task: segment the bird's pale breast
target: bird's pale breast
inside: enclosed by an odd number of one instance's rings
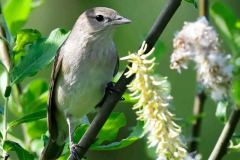
[[[81,117],[87,113],[93,110],[96,105],[100,102],[103,97],[105,92],[106,84],[112,80],[113,75],[115,67],[117,60],[117,56],[116,52],[115,47],[111,39],[102,37],[102,39],[91,41],[78,41],[76,45],[76,40],[74,41],[68,40],[62,48],[64,54],[63,56],[61,72],[60,73],[57,84],[55,98],[58,108],[66,114],[69,114],[75,117]]]

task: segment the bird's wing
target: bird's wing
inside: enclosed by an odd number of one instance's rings
[[[55,102],[54,95],[57,77],[58,77],[60,69],[61,69],[62,59],[63,57],[61,53],[60,55],[60,48],[58,52],[58,53],[55,57],[52,71],[51,76],[50,86],[48,102],[48,122],[49,132],[52,139],[57,138],[58,134],[57,123],[55,115],[57,107]]]
[[[117,72],[118,74],[119,66],[119,56],[117,56],[117,60],[114,71],[113,77],[116,76]]]
[[[62,136],[60,132],[59,131],[57,122],[57,114],[59,114],[59,112],[57,109],[54,94],[55,96],[56,88],[57,81],[61,68],[63,56],[63,52],[62,54],[61,49],[64,45],[67,39],[65,41],[59,49],[58,48],[57,54],[55,57],[52,71],[51,76],[50,87],[49,91],[48,106],[48,124],[49,134],[50,134],[48,142],[44,148],[41,155],[40,160],[54,160],[58,158],[61,154],[63,150],[65,143],[65,142],[63,139],[60,143],[56,141],[60,140],[59,139],[59,136]],[[61,125],[63,125],[62,122]]]

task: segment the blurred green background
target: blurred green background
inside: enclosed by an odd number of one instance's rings
[[[124,56],[130,51],[136,51],[144,39],[157,16],[160,12],[167,0],[95,0],[47,0],[39,7],[34,9],[31,14],[29,20],[25,26],[25,28],[34,28],[40,31],[42,34],[47,35],[55,28],[64,28],[70,30],[78,16],[86,9],[96,6],[104,6],[112,8],[116,10],[124,16],[132,20],[130,25],[119,27],[114,35],[120,57]],[[185,71],[184,70],[180,76],[176,71],[169,70],[169,58],[172,51],[172,40],[175,33],[181,29],[184,21],[193,21],[197,19],[199,11],[190,4],[183,1],[181,6],[168,25],[158,42],[155,53],[159,60],[159,64],[156,69],[157,73],[168,77],[172,86],[173,104],[173,111],[179,119],[190,119],[191,117],[193,101],[196,88],[194,66],[191,66],[189,70]],[[200,152],[205,160],[212,150],[223,126],[223,125],[220,121],[216,119],[215,114],[216,104],[209,99],[206,104],[202,130],[202,136],[200,140]],[[151,160],[151,151],[148,150],[145,141],[140,141],[122,150],[102,152],[96,152],[90,151],[87,155],[87,159],[92,160]],[[128,121],[129,126],[135,124],[135,115],[130,106],[125,105],[122,101],[116,108],[116,110],[125,112],[129,122]],[[228,5],[240,16],[239,7],[240,9],[240,1],[236,0],[228,0],[222,1]],[[48,68],[41,71],[37,76],[44,79],[49,80],[51,66],[48,66]],[[235,160],[240,159],[240,153],[232,153],[224,157],[225,160]],[[184,125],[183,127],[184,135],[188,137],[191,130],[190,126]],[[121,138],[127,135],[127,128],[122,130]],[[121,62],[121,66],[120,70],[125,67],[125,63]],[[211,0],[210,6],[211,5],[217,0]],[[28,79],[23,82],[27,83]]]

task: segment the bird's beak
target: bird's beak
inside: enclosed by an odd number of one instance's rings
[[[131,23],[131,20],[128,19],[119,15],[117,16],[116,16],[114,20],[112,22],[113,25],[118,25]]]

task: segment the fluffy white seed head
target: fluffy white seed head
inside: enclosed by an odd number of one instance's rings
[[[195,62],[199,81],[203,84],[203,86],[211,91],[211,95],[214,100],[218,101],[223,99],[228,96],[228,91],[232,76],[232,67],[229,63],[230,55],[225,55],[220,52],[219,46],[220,46],[217,33],[213,27],[209,25],[208,21],[205,17],[201,17],[195,22],[191,22],[185,23],[181,31],[177,33],[173,41],[174,52],[172,53],[171,60],[171,69],[175,69],[181,72],[181,69],[187,69],[188,62],[191,61]]]

